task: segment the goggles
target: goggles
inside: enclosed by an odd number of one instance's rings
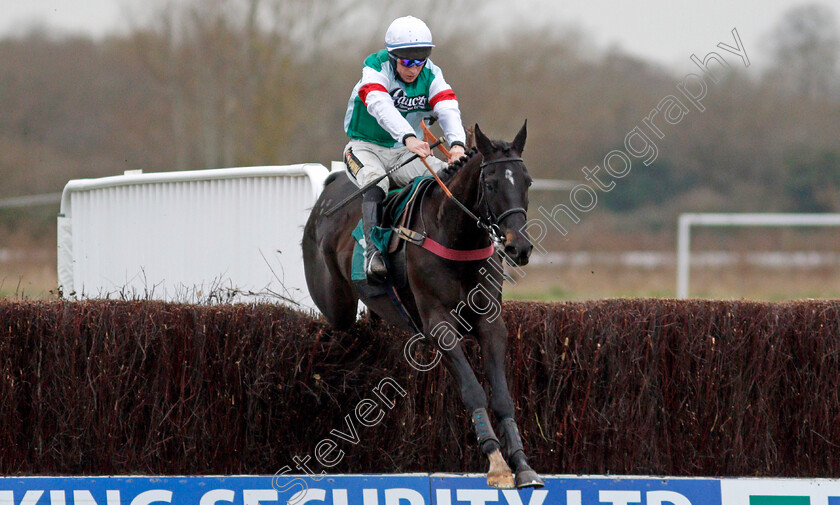
[[[426,58],[421,59],[417,59],[399,58],[398,61],[404,66],[410,68],[416,66],[421,66],[425,64]]]

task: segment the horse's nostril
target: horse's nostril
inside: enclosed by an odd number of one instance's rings
[[[516,258],[514,257],[518,256],[518,251],[516,247],[512,245],[509,245],[505,246],[504,251],[507,256],[511,258]]]

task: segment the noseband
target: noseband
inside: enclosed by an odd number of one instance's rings
[[[479,187],[481,192],[479,200],[483,206],[484,213],[488,218],[481,217],[478,221],[478,225],[488,231],[495,242],[500,243],[505,242],[499,225],[503,220],[511,215],[520,213],[527,218],[527,213],[525,209],[521,207],[517,207],[509,209],[497,216],[490,209],[488,200],[486,196],[484,168],[489,165],[502,163],[515,162],[525,163],[520,157],[507,157],[489,161],[482,162],[480,166],[481,170]]]

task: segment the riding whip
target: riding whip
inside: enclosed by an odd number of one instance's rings
[[[350,195],[325,212],[325,216],[330,216],[351,201],[358,197],[368,190],[375,186],[382,180],[397,170],[420,157],[418,154],[415,154],[399,165],[390,169],[383,175],[360,188],[354,193]],[[434,143],[430,144],[430,150],[441,145],[442,140],[436,140]]]
[[[448,188],[426,161],[425,159],[421,159],[423,163],[430,173],[449,199],[453,201],[469,216],[480,224],[481,224],[481,220],[455,197],[452,194]],[[426,141],[434,140],[430,147],[438,146],[445,156],[449,157],[450,153],[432,133],[426,126],[425,121],[421,122],[421,127]]]

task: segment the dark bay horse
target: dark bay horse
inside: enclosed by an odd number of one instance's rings
[[[364,297],[351,280],[351,263],[355,243],[350,233],[361,219],[359,205],[349,205],[332,214],[327,211],[358,188],[343,174],[329,178],[305,226],[302,244],[306,278],[311,297],[329,323],[342,330],[355,322],[359,300],[387,322],[411,332],[417,327],[426,338],[431,338],[457,385],[474,427],[481,451],[489,458],[488,485],[499,488],[543,486],[542,479],[529,467],[514,416],[514,407],[505,375],[507,331],[501,316],[502,260],[518,265],[527,265],[532,246],[522,231],[525,225],[531,179],[521,158],[526,138],[526,124],[511,142],[489,140],[476,125],[474,131],[477,152],[459,168],[451,167],[443,177],[451,193],[469,212],[459,206],[436,184],[426,191],[413,218],[405,225],[450,250],[465,251],[489,250],[488,258],[477,260],[459,260],[447,259],[414,244],[404,244],[408,285],[396,291],[410,318],[399,312],[388,296]],[[467,358],[457,335],[474,335],[478,340],[492,392],[490,403],[500,431],[497,437],[487,415],[488,399]],[[491,235],[492,231],[504,250],[493,254]],[[476,216],[484,227],[477,225]]]

